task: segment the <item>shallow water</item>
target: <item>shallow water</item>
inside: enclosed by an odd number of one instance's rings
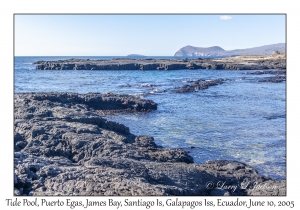
[[[258,82],[258,78],[269,77],[274,75],[246,75],[244,71],[210,70],[147,71],[36,71],[33,62],[39,60],[52,60],[65,59],[69,57],[15,57],[15,92],[76,92],[80,93],[97,92],[104,93],[108,92],[134,94],[155,101],[158,105],[158,110],[148,113],[133,113],[112,115],[106,118],[120,122],[128,126],[132,134],[147,134],[153,136],[157,144],[172,148],[182,148],[188,151],[196,163],[203,163],[209,160],[223,159],[240,161],[255,167],[261,174],[278,179],[286,179],[286,132],[285,105],[286,101],[285,94],[286,89],[285,82],[279,83],[272,83]],[[210,87],[206,90],[190,93],[173,93],[172,90],[190,82],[192,80],[201,79],[210,80],[219,78],[225,79],[224,84]],[[109,59],[112,57],[85,57],[93,59]]]

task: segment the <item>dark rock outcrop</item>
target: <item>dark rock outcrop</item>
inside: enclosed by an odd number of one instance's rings
[[[227,70],[250,70],[273,69],[285,69],[286,66],[285,59],[281,59],[273,58],[268,59],[260,58],[262,59],[245,60],[243,59],[231,61],[230,59],[211,59],[209,58],[203,59],[139,59],[121,58],[116,59],[108,60],[75,59],[52,61],[39,61],[35,62],[37,70],[172,70],[195,69]]]
[[[223,79],[217,79],[215,80],[197,80],[193,81],[193,84],[189,85],[187,84],[179,88],[180,89],[173,90],[173,92],[177,93],[194,92],[199,90],[203,90],[209,88],[211,86],[215,86],[223,83]]]
[[[184,151],[180,149],[167,149],[156,145],[153,138],[145,135],[137,136],[131,134],[126,126],[115,122],[109,121],[97,114],[97,109],[125,109],[129,106],[137,111],[156,109],[156,104],[151,101],[138,99],[131,96],[108,94],[104,95],[100,94],[50,93],[26,93],[14,95],[15,106],[14,113],[14,194],[18,196],[23,195],[43,196],[48,195],[132,195],[201,195],[286,195],[285,181],[275,181],[259,175],[255,169],[242,163],[231,161],[212,161],[205,164],[194,164],[192,158]],[[221,187],[220,183],[237,187],[237,189]],[[271,186],[273,188],[255,188],[257,184]]]

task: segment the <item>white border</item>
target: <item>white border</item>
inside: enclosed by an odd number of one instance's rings
[[[297,121],[299,118],[299,93],[297,88],[300,69],[297,62],[299,60],[297,52],[299,48],[299,21],[300,23],[297,1],[254,0],[248,1],[242,1],[238,0],[230,1],[221,0],[207,1],[163,1],[159,0],[143,1],[120,1],[112,0],[103,2],[86,0],[84,1],[65,1],[57,0],[47,1],[29,0],[25,1],[17,0],[2,0],[0,4],[1,16],[0,20],[1,34],[0,42],[1,62],[1,77],[0,87],[2,99],[0,113],[1,119],[0,123],[1,139],[0,153],[1,157],[1,176],[0,205],[1,209],[8,209],[14,207],[7,207],[5,199],[11,198],[14,199],[12,189],[13,178],[12,173],[13,169],[12,160],[13,146],[12,148],[13,134],[13,14],[16,13],[224,13],[287,13],[287,66],[288,70],[287,77],[287,181],[287,197],[254,197],[253,200],[271,200],[275,201],[282,200],[295,200],[296,206],[300,205],[297,201],[296,194],[299,184],[296,173],[300,173],[297,154],[299,154],[299,140],[296,135],[299,128]],[[197,200],[204,200],[205,197],[181,197],[182,199]],[[74,197],[73,200],[85,200],[85,197]],[[157,197],[138,197],[149,200],[153,200]],[[207,197],[207,199],[215,200],[221,197]],[[127,197],[112,197],[116,199],[123,200]],[[48,200],[57,200],[57,197],[49,197]],[[109,197],[99,197],[99,199],[109,199]],[[228,200],[236,200],[236,197],[232,197]],[[240,197],[244,200],[250,199],[247,197]],[[21,207],[21,209],[33,209],[31,208]],[[165,209],[172,209],[175,207],[171,207]],[[168,198],[160,197],[163,200]],[[228,207],[222,209],[232,209]],[[68,206],[64,209],[70,209]]]

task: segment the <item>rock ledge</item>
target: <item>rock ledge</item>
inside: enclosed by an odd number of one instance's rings
[[[14,95],[15,106],[14,115],[14,195],[19,196],[26,195],[43,196],[63,195],[67,196],[84,195],[92,196],[109,195],[142,195],[146,196],[155,195],[286,195],[286,186],[285,181],[275,181],[259,175],[255,169],[242,163],[231,161],[211,161],[205,164],[194,164],[191,156],[181,149],[167,149],[156,145],[153,138],[145,135],[137,136],[130,133],[129,128],[124,125],[107,120],[97,113],[97,110],[112,110],[129,109],[135,111],[148,111],[155,110],[157,106],[153,101],[143,100],[126,95],[105,94],[47,93],[26,93]],[[237,186],[237,188],[226,189],[220,186],[221,182],[228,186]],[[257,185],[272,186],[272,188],[256,188]]]

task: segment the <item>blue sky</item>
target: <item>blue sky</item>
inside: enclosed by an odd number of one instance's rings
[[[201,47],[219,46],[226,50],[239,49],[254,47],[285,42],[285,15],[241,15],[222,14],[218,15],[15,15],[15,56],[73,56],[77,55],[96,56],[112,56],[134,54],[141,54],[151,56],[171,56],[182,47],[189,45]]]

